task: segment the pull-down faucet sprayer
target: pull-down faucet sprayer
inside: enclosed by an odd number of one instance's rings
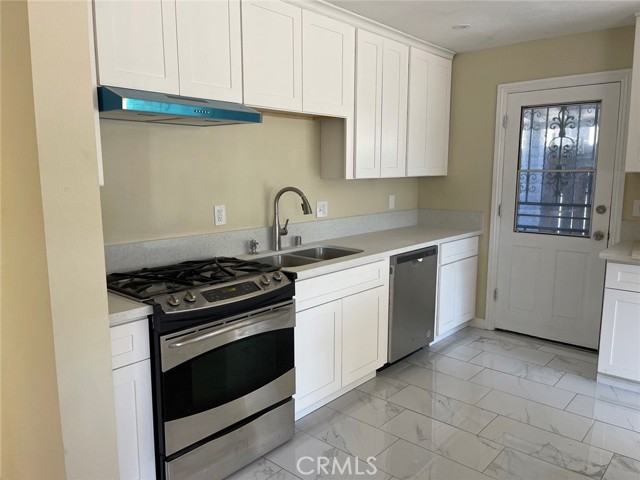
[[[303,213],[306,215],[313,213],[313,211],[304,193],[298,188],[289,186],[282,189],[276,194],[274,201],[274,208],[273,239],[273,249],[277,251],[281,250],[281,237],[288,234],[288,228],[289,219],[286,219],[285,224],[282,228],[279,222],[279,201],[281,196],[285,193],[290,191],[299,195],[302,200],[302,204],[301,205]]]

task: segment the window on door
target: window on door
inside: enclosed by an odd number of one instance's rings
[[[600,107],[600,102],[522,107],[521,112],[519,162],[517,177],[517,192],[514,231],[521,233],[549,234],[584,237],[589,237],[591,232],[592,202],[596,176]]]

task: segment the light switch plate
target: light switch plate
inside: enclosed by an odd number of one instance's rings
[[[389,195],[388,203],[388,207],[390,210],[395,209],[395,203],[396,197],[393,193],[392,195]]]
[[[634,200],[633,205],[632,216],[640,216],[640,200]]]

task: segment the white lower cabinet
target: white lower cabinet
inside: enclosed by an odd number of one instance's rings
[[[148,320],[144,319],[110,328],[111,340],[114,393],[120,480],[155,480],[155,461],[151,375],[149,355]]]
[[[120,474],[120,480],[149,479],[155,479],[152,404],[150,362],[149,359],[114,370],[113,375]]]
[[[341,387],[341,365],[342,301],[338,300],[297,313],[295,332],[296,399],[296,409],[300,410],[318,401],[336,391]]]
[[[358,294],[347,297],[342,300],[342,384],[347,385],[382,366],[386,362],[388,329],[385,320],[388,315],[388,287],[379,287]]]
[[[605,283],[598,365],[598,372],[628,380],[640,382],[640,265],[631,265],[612,263],[608,262],[607,267],[607,274]]]
[[[443,265],[439,267],[437,320],[436,335],[441,336],[456,327],[474,318],[475,311],[477,265],[477,236],[472,239],[465,239],[443,245],[440,252],[440,261],[457,258],[463,253],[454,256],[454,252],[463,251],[468,257]],[[475,248],[469,248],[469,244],[475,245]]]
[[[387,362],[388,311],[388,260],[374,263],[298,282],[296,303],[299,309],[296,317],[295,340],[296,390],[296,413],[312,409],[330,401],[342,389],[373,373]]]

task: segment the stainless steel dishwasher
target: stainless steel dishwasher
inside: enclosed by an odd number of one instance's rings
[[[434,246],[391,257],[390,262],[390,293],[388,362],[392,363],[423,347],[433,340],[434,336],[436,286],[437,272],[437,247]]]

